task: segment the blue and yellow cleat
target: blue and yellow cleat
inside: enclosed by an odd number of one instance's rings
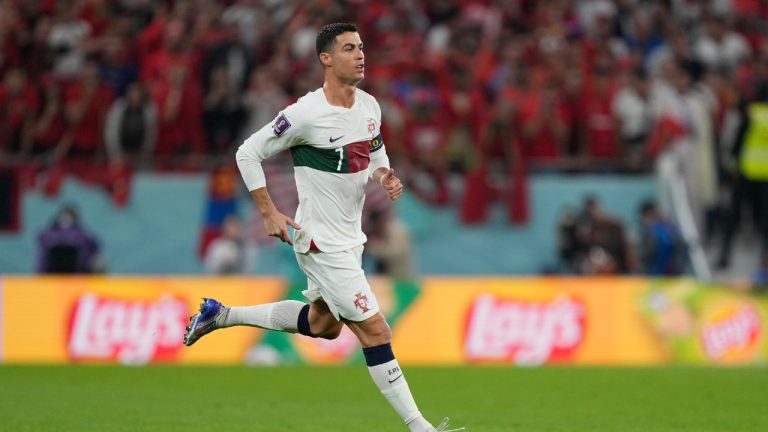
[[[221,303],[214,299],[208,298],[204,298],[200,306],[198,313],[190,317],[190,324],[186,327],[186,331],[183,342],[185,346],[190,346],[203,336],[218,328],[216,321],[221,314],[226,312],[228,308]]]

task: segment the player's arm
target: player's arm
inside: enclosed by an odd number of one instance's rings
[[[370,178],[382,186],[392,201],[402,196],[403,186],[399,178],[395,174],[394,169],[390,168],[390,163],[386,151],[380,127],[378,135],[371,141],[370,154]],[[381,125],[381,107],[374,98],[374,107],[379,125]]]
[[[291,146],[299,139],[295,122],[288,113],[284,112],[279,115],[272,124],[267,125],[252,135],[241,145],[236,154],[238,167],[251,195],[258,207],[262,216],[266,233],[277,238],[286,243],[293,244],[287,229],[288,224],[296,229],[302,229],[295,221],[277,210],[266,188],[266,180],[262,166],[262,161]]]
[[[296,223],[293,219],[277,210],[265,186],[250,192],[259,209],[263,219],[266,233],[270,236],[278,237],[283,242],[293,245],[293,242],[288,232],[287,226],[290,225],[295,229],[300,230],[301,226]]]
[[[389,160],[386,152],[381,134],[379,134],[371,143],[370,163],[371,171],[370,177],[374,181],[382,186],[391,200],[395,200],[401,196],[403,191],[403,186],[399,178],[395,174],[394,169],[390,167]]]

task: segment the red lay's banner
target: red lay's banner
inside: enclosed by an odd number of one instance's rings
[[[563,364],[653,364],[666,361],[667,357],[661,340],[650,331],[635,299],[648,284],[643,279],[589,278],[430,278],[424,280],[419,298],[401,319],[394,331],[394,345],[402,362],[423,364],[438,363],[445,364],[490,363],[520,365]],[[422,334],[431,335],[423,341]]]
[[[247,327],[231,329],[199,342],[200,350],[182,346],[182,339],[189,316],[196,311],[202,297],[214,297],[228,304],[245,305],[277,301],[283,298],[286,288],[282,280],[277,278],[189,278],[17,277],[2,277],[2,325],[3,361],[10,363],[56,363],[73,362],[139,364],[152,363],[235,363],[242,361],[254,340],[258,340],[262,330]]]
[[[67,335],[67,350],[71,361],[88,360],[114,360],[124,364],[143,364],[153,361],[172,361],[177,359],[189,314],[187,301],[166,295],[155,300],[146,301],[101,297],[93,293],[86,293],[79,297],[73,308]]]
[[[513,299],[501,299],[488,295],[481,295],[472,302],[467,321],[467,329],[464,341],[465,357],[470,361],[508,361],[524,365],[533,365],[568,358],[584,340],[586,306],[577,300],[562,295],[550,301],[521,301]]]
[[[703,286],[690,279],[651,280],[639,278],[428,278],[416,283],[399,283],[375,277],[370,282],[382,310],[393,328],[393,346],[401,363],[452,365],[471,364],[534,365],[553,364],[606,365],[703,364],[763,364],[768,362],[768,340],[765,327],[768,319],[768,299],[719,287]],[[232,364],[344,364],[364,362],[356,337],[346,328],[336,340],[317,339],[238,326],[210,334],[191,347],[183,347],[182,339],[189,316],[197,310],[201,297],[214,297],[229,305],[251,305],[301,297],[302,285],[288,285],[280,278],[144,277],[1,277],[0,282],[0,363],[116,363],[134,365],[153,363]]]

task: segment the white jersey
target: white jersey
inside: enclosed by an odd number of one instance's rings
[[[261,165],[261,161],[285,149],[290,149],[293,160],[299,203],[295,219],[302,229],[297,231],[294,240],[295,252],[306,253],[312,241],[323,252],[339,252],[366,243],[366,237],[361,229],[361,217],[365,196],[365,187],[370,174],[380,167],[389,167],[389,162],[380,133],[381,111],[376,98],[357,88],[354,105],[350,109],[329,104],[321,88],[307,94],[278,114],[273,123],[264,127],[249,137],[240,147],[236,156],[239,169],[250,192],[267,185]]]

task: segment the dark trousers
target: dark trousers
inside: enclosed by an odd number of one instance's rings
[[[730,261],[733,239],[742,222],[742,211],[747,204],[752,210],[753,221],[758,234],[761,238],[763,258],[768,254],[768,182],[752,181],[740,175],[732,191],[730,205],[725,218],[725,228],[721,244],[719,264],[726,267]]]

